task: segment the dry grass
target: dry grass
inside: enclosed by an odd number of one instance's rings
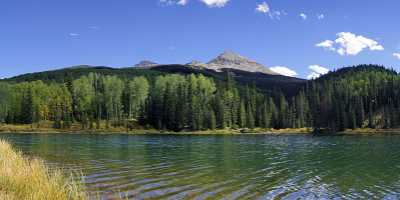
[[[49,170],[40,159],[28,159],[23,156],[21,152],[15,151],[7,141],[0,140],[0,200],[81,200],[87,199],[86,194],[81,190],[81,186],[71,178],[67,178],[58,170]]]

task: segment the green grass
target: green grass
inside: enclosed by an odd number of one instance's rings
[[[38,159],[29,159],[24,157],[21,152],[14,150],[10,144],[3,140],[0,140],[0,200],[81,200],[85,200],[87,197],[81,186],[78,182],[74,181],[72,177],[65,177],[60,170],[51,170],[45,166],[42,160]]]
[[[114,134],[112,133],[121,134],[167,134],[179,134],[202,135],[224,135],[247,134],[297,134],[305,134],[313,132],[311,128],[299,128],[277,129],[262,128],[248,129],[233,129],[229,128],[223,129],[212,130],[190,131],[184,130],[180,132],[167,131],[163,130],[150,129],[137,125],[133,129],[129,129],[122,127],[113,127],[111,126],[107,128],[105,121],[101,122],[100,129],[82,129],[82,126],[78,123],[73,123],[71,128],[65,129],[56,129],[52,127],[52,122],[48,121],[44,121],[39,124],[0,124],[0,132],[7,133],[61,133],[72,134],[76,133],[99,134]]]

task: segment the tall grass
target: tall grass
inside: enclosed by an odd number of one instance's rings
[[[0,200],[83,200],[88,198],[83,191],[80,184],[72,179],[64,176],[61,171],[48,169],[40,159],[28,159],[24,157],[20,151],[14,150],[10,144],[3,140],[0,140]]]

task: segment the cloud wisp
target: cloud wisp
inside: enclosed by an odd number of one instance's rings
[[[77,33],[76,33],[69,33],[68,35],[71,37],[77,37],[81,35]]]
[[[283,66],[277,66],[269,68],[276,73],[280,74],[285,76],[294,77],[298,75],[297,72],[287,67]]]
[[[188,1],[189,0],[159,0],[160,4],[163,5],[178,5],[183,6],[187,5]]]
[[[304,20],[308,19],[307,18],[307,15],[304,13],[300,13],[299,16]]]
[[[330,70],[326,68],[318,65],[310,65],[309,68],[311,71],[310,73],[307,77],[307,79],[315,79],[321,76],[322,75],[327,74],[329,71]]]
[[[209,7],[216,7],[220,8],[226,6],[227,4],[230,0],[199,0],[208,6]]]
[[[230,0],[198,0],[207,6],[207,7],[214,8],[212,7],[220,8],[225,7]],[[169,6],[173,5],[186,6],[189,2],[189,0],[159,0],[159,3],[162,5]]]
[[[326,17],[325,16],[324,14],[317,14],[317,19],[322,20]]]
[[[280,20],[281,18],[281,16],[285,16],[288,14],[285,11],[271,10],[269,5],[268,3],[264,1],[256,6],[255,10],[256,12],[268,15],[271,19],[275,19]]]
[[[354,56],[365,50],[376,51],[383,51],[384,47],[376,41],[372,39],[365,37],[361,35],[357,35],[353,33],[349,32],[341,32],[337,34],[337,39],[333,40],[335,41],[329,40],[325,40],[315,45],[318,47],[320,47],[330,51],[336,51],[339,55],[346,56]]]
[[[393,56],[398,59],[400,60],[400,53],[393,53]]]

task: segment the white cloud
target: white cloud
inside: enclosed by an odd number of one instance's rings
[[[400,59],[400,53],[393,53],[393,56],[397,58],[398,59]]]
[[[321,47],[327,50],[331,50],[333,51],[336,49],[332,46],[334,45],[334,41],[330,40],[326,40],[324,41],[315,45],[318,47]]]
[[[258,4],[255,10],[260,13],[267,14],[271,19],[275,19],[280,20],[282,15],[283,16],[287,15],[287,13],[286,12],[282,10],[283,11],[275,10],[271,10],[269,5],[265,2],[261,2],[263,3]]]
[[[97,26],[89,26],[88,28],[92,30],[99,30],[101,28]]]
[[[69,33],[69,36],[73,37],[77,37],[81,34],[75,33]]]
[[[321,20],[325,18],[325,15],[323,14],[317,14],[317,19]]]
[[[320,77],[321,75],[317,73],[313,72],[309,72],[311,73],[307,76],[307,79],[316,79]]]
[[[275,19],[280,20],[281,18],[281,16],[286,16],[287,14],[286,12],[282,10],[283,11],[273,11],[269,13],[269,17],[272,19]]]
[[[207,5],[209,7],[223,7],[231,0],[199,0],[201,1]]]
[[[307,19],[307,15],[304,13],[300,13],[299,17],[300,16],[303,20],[306,20]]]
[[[177,2],[178,5],[182,5],[183,6],[187,4],[188,2],[188,0],[180,0]]]
[[[188,2],[188,0],[159,0],[160,3],[164,5],[178,5],[185,6]]]
[[[296,72],[292,70],[287,67],[283,66],[274,66],[276,67],[271,67],[270,69],[275,72],[282,75],[287,76],[293,77],[298,75],[297,72]]]
[[[341,32],[337,34],[337,38],[333,41],[330,40],[326,40],[318,44],[316,44],[317,47],[321,47],[325,49],[332,50],[332,51],[336,50],[337,53],[343,56],[345,55],[349,55],[353,56],[358,54],[363,51],[363,50],[368,49],[371,51],[383,51],[384,49],[385,48],[376,41],[365,37],[360,35],[356,35],[350,32]]]
[[[327,74],[329,71],[330,70],[326,68],[318,65],[310,65],[309,68],[311,71],[310,73],[307,77],[307,79],[315,79],[321,76],[322,75]]]
[[[257,12],[264,13],[269,13],[270,11],[269,5],[265,2],[261,2],[263,3],[257,5],[256,10]]]

